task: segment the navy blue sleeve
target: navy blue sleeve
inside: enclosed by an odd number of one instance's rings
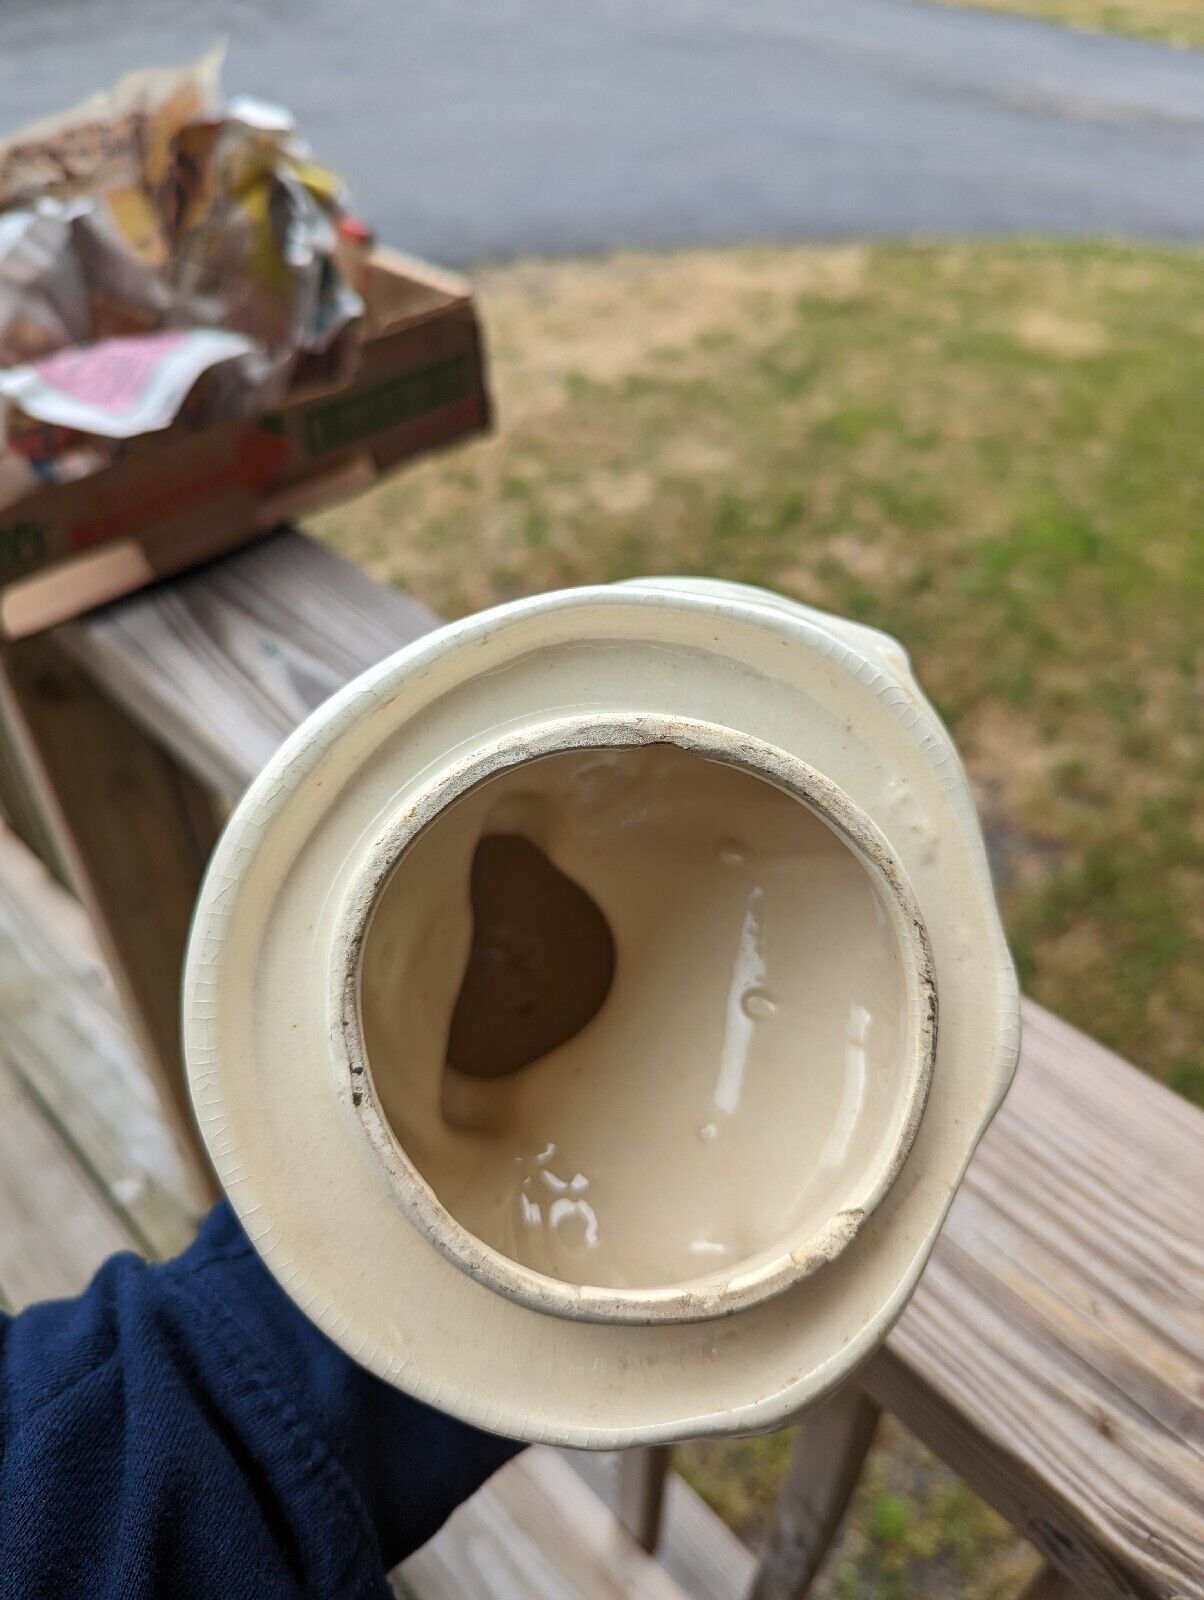
[[[0,1596],[7,1600],[81,1596],[91,1600],[314,1600],[387,1600],[386,1570],[428,1539],[456,1506],[518,1447],[441,1415],[398,1393],[357,1367],[302,1316],[264,1268],[226,1204],[218,1205],[189,1249],[174,1262],[152,1267],[127,1254],[109,1260],[79,1299],[39,1304],[0,1324]]]

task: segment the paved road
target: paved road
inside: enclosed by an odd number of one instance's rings
[[[1204,240],[1204,57],[1111,38],[1083,36],[1019,19],[888,0],[0,0],[0,117],[9,126],[68,102],[130,66],[187,59],[223,34],[231,41],[227,85],[284,101],[295,109],[319,153],[342,168],[383,236],[448,261],[637,244],[907,233],[1105,232]]]

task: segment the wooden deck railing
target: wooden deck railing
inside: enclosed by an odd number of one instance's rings
[[[1204,1433],[1200,1389],[1204,1360],[1203,1116],[1073,1029],[1028,1003],[1021,1065],[1013,1091],[976,1157],[912,1304],[863,1374],[805,1422],[770,1538],[751,1582],[756,1600],[804,1595],[844,1510],[882,1407],[895,1414],[1033,1543],[1050,1564],[1037,1582],[1041,1596],[1204,1597]],[[5,651],[4,705],[9,734],[37,800],[32,810],[8,783],[8,813],[62,868],[99,934],[180,1138],[207,1183],[184,1096],[176,1016],[181,958],[193,897],[222,812],[301,717],[351,676],[436,624],[430,612],[287,529],[216,564]],[[625,1520],[649,1545],[656,1541],[666,1456],[628,1452],[617,1499]],[[672,1531],[673,1482],[666,1566],[698,1559]],[[599,1460],[586,1475],[605,1488],[609,1465]]]

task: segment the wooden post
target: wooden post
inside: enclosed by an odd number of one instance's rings
[[[623,1452],[620,1468],[618,1515],[620,1520],[644,1550],[654,1552],[659,1538],[665,1489],[672,1452],[668,1446],[652,1446],[631,1449]]]
[[[1047,1564],[1036,1576],[1023,1593],[1020,1600],[1085,1600],[1084,1592],[1062,1573]]]
[[[23,752],[23,742],[17,738],[4,711],[0,706],[0,816],[14,835],[26,845],[61,883],[66,883],[67,874],[48,826],[39,799],[31,792]]]
[[[847,1507],[879,1420],[879,1408],[857,1387],[849,1383],[804,1420],[779,1499],[749,1600],[799,1600],[808,1593]]]
[[[89,913],[159,1091],[166,1115],[205,1195],[219,1192],[193,1120],[183,1072],[179,1022],[180,972],[190,918],[201,873],[217,832],[216,815],[205,791],[95,686],[51,639],[35,638],[5,648],[0,676],[0,713],[6,725],[7,741],[19,761],[73,889]]]

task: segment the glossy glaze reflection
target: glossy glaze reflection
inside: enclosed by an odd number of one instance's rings
[[[785,1236],[824,1224],[880,1139],[898,1093],[906,1005],[895,937],[869,876],[843,841],[806,807],[755,777],[671,746],[552,755],[497,777],[441,815],[407,851],[382,896],[364,950],[360,997],[365,1043],[383,1110],[411,1160],[460,1224],[509,1258],[562,1281],[616,1288],[673,1285],[770,1257]],[[471,870],[478,841],[498,835],[528,839],[596,903],[613,933],[616,958],[610,993],[586,1027],[543,1057],[502,1078],[471,1076],[446,1064],[449,1025],[472,943]],[[548,955],[519,933],[527,964]]]

